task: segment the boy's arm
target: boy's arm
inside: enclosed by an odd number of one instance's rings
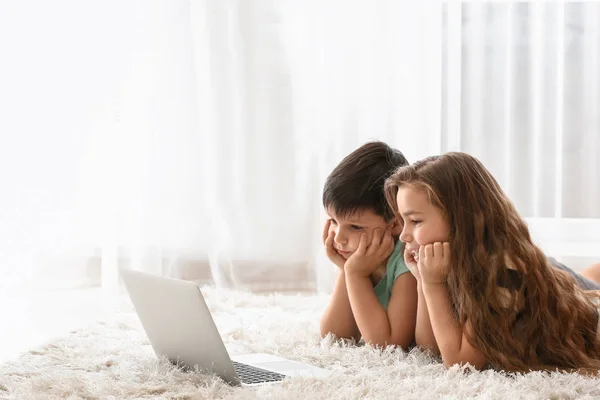
[[[423,283],[419,280],[417,284],[418,301],[415,337],[416,344],[419,346],[429,350],[436,354],[439,354],[439,348],[435,338],[428,310],[425,296],[423,292]]]
[[[465,330],[471,328],[468,324],[464,327],[460,326],[459,322],[455,319],[446,285],[437,283],[431,284],[423,282],[423,292],[426,299],[432,327],[443,361],[446,366],[469,363],[473,366],[478,369],[482,368],[485,364],[486,360],[482,352],[470,344],[465,334]]]
[[[357,343],[360,339],[361,335],[351,308],[348,296],[344,271],[342,269],[337,276],[332,296],[328,305],[324,312],[320,322],[320,330],[323,337],[330,333],[334,334],[336,337],[341,338],[354,339]]]
[[[382,306],[376,296],[371,281],[367,276],[346,271],[346,282],[350,304],[358,327],[363,336],[365,342],[377,346],[398,345],[405,349],[414,341],[417,306],[417,299],[416,280],[409,272],[401,275],[395,280],[387,311]]]

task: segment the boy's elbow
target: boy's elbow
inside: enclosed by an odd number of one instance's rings
[[[330,334],[334,335],[332,336],[337,336],[335,333],[325,327],[321,326],[320,331],[321,338],[325,338]]]
[[[330,335],[337,339],[341,339],[354,340],[358,342],[360,340],[360,336],[355,333],[347,332],[342,329],[331,329],[332,327],[322,323],[320,327],[320,334],[323,339]]]
[[[333,333],[331,331],[323,319],[321,319],[320,324],[320,334],[322,338],[325,338],[329,333]]]
[[[328,337],[330,334],[334,339],[335,340],[346,340],[351,341],[355,343],[359,342],[361,338],[360,335],[355,336],[350,334],[339,334],[333,331],[321,331],[321,338],[324,339]]]

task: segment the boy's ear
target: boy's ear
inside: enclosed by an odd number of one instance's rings
[[[393,217],[393,218],[390,222],[392,236],[398,236],[401,234],[402,230],[402,226],[400,222],[397,217]]]

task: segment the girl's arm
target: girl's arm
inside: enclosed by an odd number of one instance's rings
[[[458,321],[454,317],[447,287],[445,283],[431,283],[423,282],[423,289],[434,335],[438,345],[443,361],[446,366],[469,363],[473,366],[478,369],[482,368],[485,364],[486,360],[482,352],[470,344],[465,334],[465,330],[470,329],[468,324],[464,327],[460,326]]]
[[[418,301],[415,337],[416,344],[421,347],[429,350],[438,355],[440,352],[433,330],[428,310],[425,296],[423,292],[423,283],[419,280],[417,284]]]
[[[405,349],[414,342],[417,306],[417,300],[416,279],[409,273],[405,273],[397,277],[393,287],[387,311],[382,306],[376,296],[370,278],[361,274],[355,274],[350,271],[346,270],[346,282],[350,304],[358,327],[365,341],[375,346],[397,345]]]
[[[320,321],[320,330],[323,337],[330,333],[334,334],[337,338],[352,339],[358,342],[361,336],[349,302],[344,271],[341,269],[337,276],[332,296],[328,305]]]

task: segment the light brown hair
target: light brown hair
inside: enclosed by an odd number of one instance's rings
[[[426,191],[432,204],[442,211],[450,225],[449,241],[452,249],[447,284],[453,306],[457,317],[463,327],[468,320],[473,331],[468,341],[481,351],[492,366],[508,371],[523,372],[531,370],[600,370],[600,337],[597,332],[599,314],[592,302],[592,294],[581,289],[570,274],[552,267],[542,250],[532,242],[526,223],[488,170],[474,157],[464,153],[453,152],[424,159],[408,166],[400,167],[386,182],[386,198],[393,211],[398,212],[396,198],[399,186],[408,185]]]

